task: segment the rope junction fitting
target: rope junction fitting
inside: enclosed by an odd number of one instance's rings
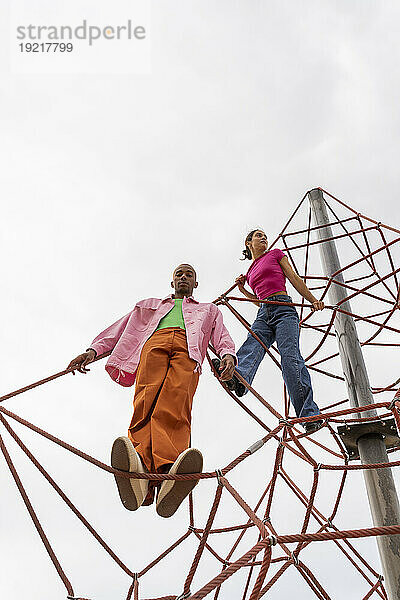
[[[277,543],[277,537],[273,535],[269,535],[267,539],[268,539],[270,546],[275,546]]]
[[[216,469],[216,471],[215,471],[218,483],[219,486],[223,486],[223,483],[221,481],[222,476],[222,471],[220,469]]]
[[[263,440],[259,440],[256,442],[247,449],[247,453],[248,452],[251,454],[253,454],[258,450],[262,448],[265,442]]]
[[[298,556],[291,552],[290,557],[294,565],[297,566],[299,565],[299,560]]]

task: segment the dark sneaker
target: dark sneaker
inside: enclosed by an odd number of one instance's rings
[[[236,378],[233,378],[229,380],[224,382],[227,387],[230,391],[235,391],[236,387],[236,383],[235,382]]]
[[[221,362],[219,358],[215,358],[211,360],[211,361],[218,375],[220,375],[221,371],[220,366],[220,362]]]
[[[242,397],[246,392],[246,388],[238,379],[235,375],[231,379],[223,382],[229,390],[234,392],[238,397]],[[220,362],[221,362],[219,358],[215,358],[211,361],[215,369],[219,376],[221,373]]]
[[[220,363],[220,359],[216,358],[215,358],[211,361],[218,375],[222,374],[221,373]],[[222,382],[231,391],[235,391],[235,378],[230,379],[230,380]]]
[[[306,432],[306,434],[310,434],[314,433],[320,429],[323,425],[323,421],[321,420],[319,421],[308,422],[304,423],[304,428]]]
[[[241,383],[235,376],[233,379],[235,383],[235,385],[234,390],[237,396],[240,397],[244,396],[247,390],[243,383]]]

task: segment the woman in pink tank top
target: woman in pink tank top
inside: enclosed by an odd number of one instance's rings
[[[281,359],[282,374],[297,417],[309,417],[321,413],[313,398],[313,392],[310,376],[299,348],[299,319],[294,306],[259,303],[258,300],[268,300],[272,302],[293,302],[286,290],[286,279],[312,306],[312,310],[323,310],[324,304],[315,297],[304,282],[293,270],[283,252],[276,248],[268,251],[267,237],[261,229],[250,231],[245,241],[244,259],[252,260],[252,264],[245,275],[239,276],[236,280],[240,292],[260,306],[251,329],[268,349],[276,340]],[[265,349],[250,332],[247,338],[237,353],[238,363],[237,372],[251,385],[259,366],[266,353]],[[234,390],[238,396],[243,396],[248,389],[235,377],[228,382],[230,389]],[[322,421],[309,421],[304,424],[307,433],[312,433],[322,425]],[[246,282],[253,291],[253,294],[244,287]]]

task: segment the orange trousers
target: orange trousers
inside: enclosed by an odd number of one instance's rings
[[[196,362],[189,358],[185,331],[179,328],[167,328],[156,331],[147,341],[143,347],[136,377],[136,385],[134,399],[134,411],[129,430],[128,435],[147,469],[152,472],[165,472],[176,459],[180,453],[189,447],[191,431],[191,414],[193,397],[198,383],[199,373],[195,372]]]

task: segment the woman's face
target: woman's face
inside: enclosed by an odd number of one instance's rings
[[[267,250],[268,246],[267,237],[265,233],[261,230],[258,230],[253,234],[251,242],[247,242],[247,245],[251,251],[254,256],[258,256],[262,254]]]

